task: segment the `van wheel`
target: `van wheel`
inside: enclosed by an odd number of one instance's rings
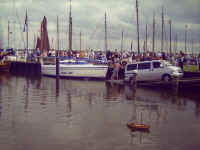
[[[165,74],[164,76],[163,74],[162,81],[167,82],[171,81],[172,79],[172,78],[169,74]]]

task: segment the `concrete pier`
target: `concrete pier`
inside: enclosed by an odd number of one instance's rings
[[[40,63],[24,62],[11,62],[10,71],[10,73],[15,74],[31,75],[41,75],[41,65]]]

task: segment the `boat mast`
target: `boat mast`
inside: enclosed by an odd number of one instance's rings
[[[59,17],[57,15],[57,50],[59,50]]]
[[[33,45],[33,49],[35,49],[36,37],[36,36],[34,32],[34,36]]]
[[[132,53],[132,48],[133,40],[131,42],[131,51]]]
[[[192,38],[191,42],[192,46],[191,49],[192,55],[192,57],[194,53],[193,52],[193,46],[194,42]]]
[[[175,55],[177,52],[177,45],[178,37],[177,33],[176,33],[174,41],[174,45]]]
[[[147,50],[147,42],[148,38],[147,40],[148,32],[148,27],[146,23],[146,34],[145,47],[146,52]]]
[[[123,52],[123,31],[122,29],[122,33],[121,46],[121,56]]]
[[[137,24],[137,33],[138,47],[138,54],[140,54],[140,49],[139,36],[139,28],[138,15],[138,0],[136,0],[136,10]]]
[[[187,53],[187,27],[189,26],[185,25],[185,53]]]
[[[28,31],[28,22],[27,9],[26,10],[26,19],[25,17],[26,21],[25,19],[26,31],[26,35],[27,47],[26,46],[28,52],[28,39],[29,41],[28,36],[29,32]]]
[[[70,7],[69,20],[69,51],[72,51],[72,22],[71,9],[71,0],[70,1]]]
[[[8,19],[8,49],[10,45],[9,46],[10,42],[9,44],[10,40],[10,35],[9,37],[10,33],[10,21]]]
[[[162,7],[162,17],[161,15],[162,19],[162,30],[161,43],[161,52],[163,52],[164,43],[163,39],[164,41],[164,7]]]
[[[81,42],[82,38],[81,40],[82,36],[82,34],[80,30],[80,52],[81,50],[82,46],[81,48],[82,44],[82,40]]]
[[[155,44],[155,12],[153,15],[153,32],[152,45],[152,52],[154,52]]]
[[[105,11],[105,50],[107,53],[107,16]]]
[[[171,43],[171,25],[172,21],[170,20],[169,19],[170,31],[170,46],[169,50],[170,52],[170,58],[172,56],[172,52]]]

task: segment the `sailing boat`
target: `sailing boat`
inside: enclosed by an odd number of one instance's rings
[[[57,77],[56,76],[58,75],[56,73],[58,70],[60,78],[61,77],[80,78],[90,78],[101,79],[105,79],[107,70],[107,66],[105,65],[100,65],[90,64],[88,61],[84,60],[66,59],[64,60],[60,60],[59,63],[59,68],[56,69],[56,64],[43,64],[41,65],[41,69],[42,75],[51,76]],[[72,26],[71,7],[71,2],[70,0],[69,26],[69,51],[72,51]],[[58,18],[57,21],[57,32],[59,32],[58,27]],[[58,38],[59,40],[59,35]],[[58,47],[59,50],[59,45]],[[59,42],[57,43],[59,44]]]

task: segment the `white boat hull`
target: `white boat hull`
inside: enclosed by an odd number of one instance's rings
[[[60,65],[59,70],[59,76],[62,77],[72,77],[83,78],[81,77],[90,78],[103,78],[103,80],[106,76],[107,68],[107,66],[99,65],[92,65],[88,64],[90,65]],[[42,75],[52,76],[56,76],[56,65],[42,65],[41,71]]]

